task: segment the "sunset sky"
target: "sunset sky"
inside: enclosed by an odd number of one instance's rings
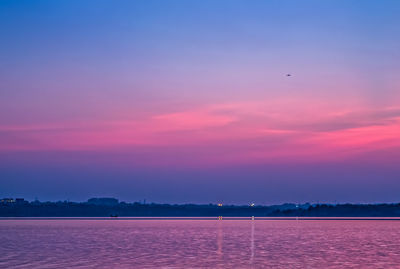
[[[145,200],[152,202],[197,203],[272,204],[286,202],[400,202],[400,1],[336,0],[316,1],[274,0],[254,1],[224,0],[196,1],[160,0],[114,1],[110,0],[36,1],[0,0],[0,196],[22,197],[43,200],[83,200],[95,196],[111,196],[127,201]]]

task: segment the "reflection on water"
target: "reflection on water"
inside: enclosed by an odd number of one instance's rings
[[[251,222],[251,228],[250,245],[251,254],[250,259],[250,263],[253,264],[254,254],[254,229],[255,223],[254,218]]]
[[[222,224],[221,219],[219,222],[218,220],[217,231],[217,255],[218,255],[220,259],[222,255],[222,239],[223,241],[222,235],[223,237],[222,232]]]
[[[400,260],[400,221],[307,220],[131,220],[0,220],[0,268],[272,268],[399,268]]]

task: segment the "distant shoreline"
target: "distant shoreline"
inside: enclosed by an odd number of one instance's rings
[[[29,202],[22,199],[8,199],[0,200],[0,217],[23,217],[28,218],[49,217],[53,218],[57,217],[72,218],[70,217],[93,218],[117,218],[132,217],[149,218],[153,217],[162,218],[212,218],[221,217],[226,218],[233,217],[237,217],[278,218],[276,217],[285,218],[292,217],[296,218],[313,217],[358,218],[362,217],[379,218],[393,218],[400,217],[400,203],[386,204],[301,204],[287,204],[267,206],[255,205],[254,204],[242,206],[215,204],[202,205],[190,204],[175,205],[165,204],[160,204],[130,203],[120,202],[114,198],[93,198],[84,203],[68,202],[38,202],[40,201]]]
[[[110,217],[0,217],[0,221],[13,220],[94,220],[145,220],[166,220],[164,221],[173,220],[200,220],[230,220],[247,221],[251,220],[258,221],[280,221],[284,220],[293,221],[311,221],[315,220],[338,221],[400,221],[400,217],[221,217],[156,217],[116,217],[118,218]]]

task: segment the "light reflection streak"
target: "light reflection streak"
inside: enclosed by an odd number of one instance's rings
[[[251,254],[250,259],[250,263],[253,264],[255,250],[254,239],[255,222],[253,218],[251,221],[251,229],[250,244],[250,248]]]

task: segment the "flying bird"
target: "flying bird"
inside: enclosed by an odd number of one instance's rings
[[[286,74],[287,77],[291,76],[291,74]]]

